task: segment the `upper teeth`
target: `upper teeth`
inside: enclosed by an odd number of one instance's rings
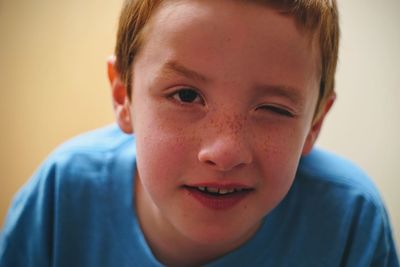
[[[229,189],[225,189],[213,187],[207,187],[199,186],[198,189],[204,192],[216,193],[221,194],[227,194],[235,192],[239,192],[243,190],[239,188],[238,189],[234,188]]]

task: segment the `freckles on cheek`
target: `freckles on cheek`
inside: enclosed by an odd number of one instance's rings
[[[302,142],[299,134],[296,134],[296,129],[288,129],[283,132],[278,130],[270,130],[270,131],[264,135],[262,139],[259,138],[260,142],[259,144],[261,154],[260,158],[265,173],[268,173],[270,178],[270,182],[279,184],[284,187],[290,184],[296,172],[301,153]]]
[[[281,131],[277,129],[271,129],[263,135],[260,146],[267,157],[273,156],[286,155],[288,156],[293,155],[300,154],[303,143],[302,138],[298,132],[298,130],[294,128],[292,128]]]
[[[288,145],[287,140],[283,134],[277,130],[271,129],[262,134],[262,138],[258,137],[258,138],[254,137],[255,139],[260,141],[260,147],[265,157],[269,158],[273,157],[273,158],[277,157],[285,150]]]
[[[178,167],[182,167],[183,164],[195,156],[193,152],[196,152],[196,147],[199,142],[195,135],[182,128],[168,127],[163,127],[159,125],[161,127],[153,127],[156,125],[153,125],[152,129],[140,135],[137,146],[138,154],[147,166],[150,168],[154,166],[162,167],[165,172],[173,171],[177,172]]]
[[[142,165],[137,168],[146,165],[146,173],[157,175],[165,175],[172,172],[176,175],[182,172],[182,168],[191,160],[195,157],[196,147],[198,140],[195,128],[191,122],[186,119],[183,115],[171,110],[162,103],[151,103],[146,106],[139,109],[137,124],[135,128],[137,139],[137,143],[138,161],[142,161]],[[151,110],[148,106],[154,107]]]

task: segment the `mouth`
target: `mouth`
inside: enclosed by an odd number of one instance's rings
[[[220,197],[223,196],[228,196],[234,194],[246,192],[253,190],[254,189],[246,188],[239,187],[235,188],[236,187],[230,188],[210,187],[206,186],[197,186],[195,187],[185,186],[186,188],[196,190],[202,193],[212,196]]]
[[[190,194],[188,195],[192,197],[203,205],[209,208],[216,210],[221,210],[231,208],[235,206],[250,194],[254,191],[254,189],[238,185],[239,186],[213,186],[215,185],[207,186],[202,185],[196,186],[188,186],[186,185],[182,187]]]

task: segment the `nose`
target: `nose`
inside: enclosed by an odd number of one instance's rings
[[[220,135],[214,138],[207,138],[208,142],[207,144],[203,145],[198,154],[198,158],[200,162],[209,166],[216,170],[221,171],[228,171],[242,167],[251,163],[253,159],[251,149],[248,144],[243,138],[233,135]]]

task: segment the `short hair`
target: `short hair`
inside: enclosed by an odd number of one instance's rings
[[[318,101],[315,114],[313,119],[319,118],[323,113],[323,107],[326,102],[334,93],[336,68],[338,59],[339,37],[339,24],[336,0],[240,0],[243,2],[261,4],[276,9],[281,13],[293,17],[300,28],[305,30],[315,36],[319,36],[319,45],[321,56],[321,76]],[[158,6],[168,0],[125,0],[120,16],[115,50],[116,60],[116,68],[120,74],[120,77],[127,89],[128,96],[131,97],[132,67],[135,57],[138,53],[143,43],[144,38],[143,33],[143,29]]]

